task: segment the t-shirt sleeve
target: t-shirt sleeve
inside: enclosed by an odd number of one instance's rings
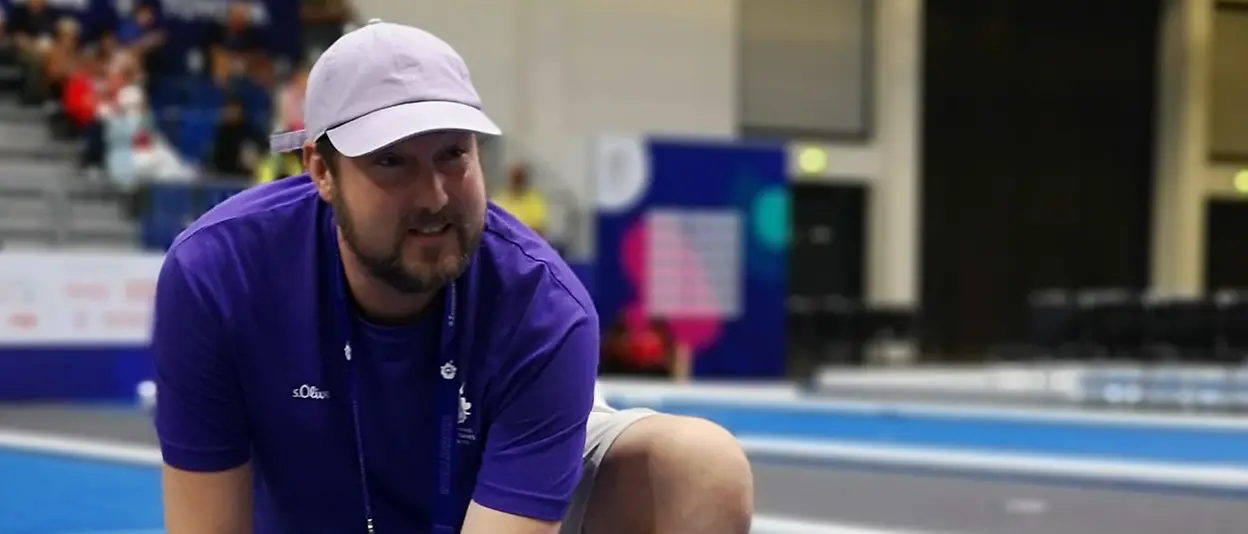
[[[581,312],[576,320],[565,320],[563,328],[527,327],[556,321],[542,302],[530,304],[530,316],[512,341],[518,359],[510,359],[514,364],[500,396],[492,401],[497,414],[490,423],[483,459],[473,497],[478,504],[504,513],[548,521],[560,521],[580,480],[588,416],[593,405],[599,339],[596,321]],[[533,320],[534,313],[542,317]]]
[[[231,356],[231,347],[223,322],[224,314],[211,294],[210,286],[171,253],[164,262],[157,282],[152,343],[157,385],[156,427],[165,463],[179,469],[201,472],[224,471],[249,461],[250,449],[240,388]]]

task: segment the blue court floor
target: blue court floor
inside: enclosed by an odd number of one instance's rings
[[[156,468],[130,466],[24,453],[0,452],[0,532],[7,534],[135,534],[157,530],[162,524],[159,472]]]
[[[998,417],[968,417],[825,409],[731,406],[720,403],[663,402],[658,408],[665,412],[706,417],[721,423],[739,437],[835,444],[860,444],[870,449],[895,447],[1057,457],[1090,460],[1099,458],[1174,465],[1248,468],[1248,426],[1164,428],[1150,425],[1123,425]],[[127,465],[0,449],[0,534],[159,534],[162,521],[159,473],[157,467]],[[760,513],[831,522],[862,511],[880,499],[868,498],[865,504],[838,511],[820,498],[796,508],[801,496],[838,494],[849,503],[846,483],[873,495],[896,493],[915,487],[919,480],[895,473],[852,474],[845,467],[807,466],[788,472],[786,468],[756,464]],[[1242,495],[1234,503],[1219,504],[1222,499],[1193,501],[1186,497],[1157,501],[1138,493],[1115,492],[1086,496],[1067,495],[1068,490],[1054,490],[1053,502],[1068,500],[1080,504],[1092,498],[1107,499],[1097,513],[1089,513],[1086,524],[1097,525],[1097,533],[1155,534],[1134,528],[1102,529],[1105,510],[1118,506],[1159,510],[1176,503],[1170,517],[1191,509],[1191,516],[1210,516],[1214,509],[1228,518],[1222,524],[1242,524]],[[1011,525],[1008,530],[971,528],[960,506],[972,511],[1001,491],[994,481],[941,479],[942,494],[963,494],[956,506],[925,512],[921,520],[907,521],[905,533],[918,534],[942,512],[954,511],[938,533],[1030,534],[1024,524]],[[933,493],[917,493],[864,518],[872,523],[902,522],[899,510],[920,509],[933,502]],[[1085,534],[1083,523],[1045,527],[1044,534]],[[811,530],[817,532],[893,533],[888,530]],[[1028,483],[1008,490],[1029,493],[1044,493]],[[1085,520],[1073,515],[1061,517],[1063,521]],[[151,447],[152,443],[132,443],[137,447]],[[1191,531],[1221,533],[1221,529]]]

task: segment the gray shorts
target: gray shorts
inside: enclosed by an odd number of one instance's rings
[[[583,469],[582,476],[562,524],[560,534],[582,534],[583,521],[589,502],[598,469],[615,440],[630,426],[637,421],[657,413],[651,410],[642,408],[619,410],[596,407],[589,417],[586,442],[583,454]]]

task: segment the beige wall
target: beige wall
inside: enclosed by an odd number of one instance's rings
[[[589,136],[600,133],[651,133],[727,137],[734,134],[737,126],[736,2],[718,0],[492,0],[355,0],[362,17],[376,17],[423,27],[445,38],[465,57],[487,109],[507,134],[504,159],[533,163],[537,181],[566,192],[587,207],[593,194],[587,159]],[[593,250],[588,224],[577,228],[552,228],[552,232],[572,237],[575,250]]]
[[[458,0],[452,3],[423,0],[355,0],[363,15],[419,25],[445,37],[465,55],[490,113],[510,135],[505,156],[508,161],[535,161],[542,181],[567,189],[587,207],[593,194],[587,160],[587,140],[596,133],[669,133],[724,137],[735,134],[739,117],[738,85],[737,2],[717,0],[631,0]],[[878,302],[910,303],[919,299],[920,203],[921,35],[923,0],[876,0],[873,135],[868,142],[818,144],[830,154],[828,171],[812,180],[865,183],[871,188],[866,270],[868,299]],[[1235,196],[1231,177],[1238,168],[1208,163],[1211,52],[1214,0],[1167,0],[1159,58],[1156,196],[1153,233],[1152,286],[1167,293],[1198,293],[1203,286],[1204,202],[1210,195]],[[578,241],[585,247],[589,239],[589,227],[579,229]]]
[[[737,2],[718,0],[629,0],[460,0],[450,3],[427,0],[356,0],[362,15],[418,25],[443,36],[465,56],[489,111],[509,135],[506,159],[536,161],[542,180],[565,187],[588,206],[593,193],[588,168],[586,142],[595,133],[669,133],[729,138],[736,133],[739,121]],[[918,170],[921,64],[922,0],[875,0],[873,83],[873,137],[867,142],[822,145],[830,155],[829,171],[816,179],[861,181],[872,186],[867,254],[867,297],[871,301],[908,304],[918,300],[919,264]],[[593,249],[587,227],[567,230],[577,237],[578,248]]]
[[[862,183],[870,187],[867,226],[866,299],[874,303],[912,305],[920,299],[920,162],[923,0],[877,0],[875,8],[875,45],[873,113],[875,128],[870,140],[864,143],[795,143],[793,151],[816,145],[829,154],[829,166],[822,175],[808,178],[812,181]],[[799,170],[793,157],[794,174]]]

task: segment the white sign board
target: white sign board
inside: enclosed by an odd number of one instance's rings
[[[156,281],[164,255],[73,252],[0,252],[0,345],[23,345],[144,344],[149,343]]]

